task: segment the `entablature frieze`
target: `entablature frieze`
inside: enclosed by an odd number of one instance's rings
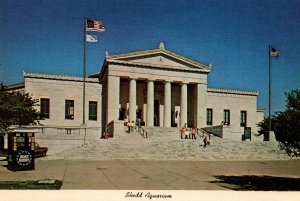
[[[149,79],[142,77],[135,78],[124,76],[120,77],[120,79],[124,82],[128,81],[129,82],[131,80],[136,80],[138,82],[145,82],[143,83],[153,82],[157,84],[160,83],[160,84],[164,84],[168,83],[182,85],[182,84],[193,85],[201,84],[202,85],[207,85],[207,83],[202,83],[191,81],[191,82],[184,80],[173,80],[167,79],[169,80],[159,79]]]
[[[146,63],[136,62],[120,60],[108,59],[106,61],[108,66],[109,65],[115,65],[124,66],[128,66],[132,68],[148,68],[157,70],[176,71],[185,72],[202,73],[207,74],[211,71],[209,69],[203,68],[197,68],[178,66],[174,66],[159,64],[161,65],[156,64]]]

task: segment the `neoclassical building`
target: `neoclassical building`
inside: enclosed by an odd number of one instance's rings
[[[207,77],[212,69],[211,65],[207,65],[200,63],[166,50],[162,42],[158,49],[148,50],[115,55],[107,55],[100,73],[92,76],[97,77],[102,85],[102,126],[112,121],[126,119],[129,121],[135,121],[138,119],[144,120],[146,126],[175,127],[181,127],[186,126],[190,127],[203,128],[222,124],[230,127],[231,132],[242,133],[245,126],[253,128],[253,133],[257,132],[256,123],[262,120],[263,116],[263,110],[257,110],[257,100],[258,92],[207,88]]]
[[[200,127],[205,125],[206,117],[207,91],[207,74],[211,71],[211,67],[191,60],[171,52],[165,49],[161,42],[159,49],[149,50],[124,54],[106,56],[99,78],[103,88],[102,98],[103,102],[102,108],[103,116],[102,114],[104,124],[117,119],[127,119],[134,122],[138,118],[145,122],[146,126],[158,126],[162,127],[181,126],[185,124],[189,126]]]
[[[251,127],[251,133],[257,133],[257,123],[263,119],[263,110],[257,110],[257,102],[258,92],[225,89],[209,88],[207,84],[208,74],[212,71],[212,66],[203,64],[172,52],[165,49],[164,44],[160,43],[159,48],[155,49],[114,55],[106,55],[100,73],[93,74],[86,79],[85,116],[87,117],[86,126],[96,128],[101,136],[101,130],[112,121],[135,121],[139,118],[147,126],[170,127],[183,127],[183,126],[209,129],[221,125],[229,131],[227,135],[234,136],[239,139],[245,127]],[[24,89],[41,102],[39,110],[46,114],[42,124],[60,127],[66,126],[73,127],[79,126],[82,122],[83,104],[83,78],[32,73],[24,73],[25,80]]]

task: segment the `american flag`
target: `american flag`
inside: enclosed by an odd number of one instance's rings
[[[280,53],[278,50],[272,47],[271,48],[270,56],[274,57],[278,57]]]
[[[91,31],[104,32],[105,30],[105,28],[102,22],[98,21],[95,21],[87,19],[86,22],[86,31]]]

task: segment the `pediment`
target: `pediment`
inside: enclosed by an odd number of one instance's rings
[[[210,72],[211,71],[211,67],[210,65],[206,65],[198,62],[179,55],[177,54],[164,49],[165,48],[159,48],[161,49],[148,50],[144,51],[134,52],[123,54],[107,56],[106,57],[107,60],[115,60],[113,61],[132,63],[144,65],[155,66],[160,66],[164,68],[177,68],[175,69],[181,68],[186,70],[190,69],[191,70],[195,70],[199,71]]]

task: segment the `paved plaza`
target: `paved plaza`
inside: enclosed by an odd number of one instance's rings
[[[292,159],[279,149],[277,142],[249,141],[229,141],[212,136],[210,145],[204,148],[201,136],[198,135],[196,140],[188,139],[180,139],[177,129],[166,131],[160,129],[150,131],[147,139],[137,132],[129,133],[120,131],[118,135],[107,140],[101,139],[82,146],[75,146],[66,150],[62,149],[54,151],[50,149],[48,156],[36,159],[35,170],[14,172],[7,170],[6,166],[7,161],[3,159],[0,163],[0,181],[20,181],[53,179],[62,181],[61,190],[197,190],[281,190],[300,190],[299,180],[300,176],[300,160]],[[251,179],[247,185],[238,182],[246,179]],[[221,182],[230,179],[239,181],[234,183]],[[271,180],[272,188],[265,188]],[[290,187],[288,182],[296,182],[294,186]],[[285,188],[280,189],[280,185]],[[261,188],[260,183],[264,184]]]
[[[36,166],[34,171],[28,171],[12,172],[7,170],[5,166],[0,166],[0,181],[24,181],[28,180],[55,179],[63,181],[62,189],[83,190],[81,189],[92,190],[142,190],[146,189],[151,190],[230,190],[230,188],[212,182],[217,180],[216,176],[242,176],[249,175],[279,177],[294,178],[299,178],[300,174],[299,168],[300,166],[300,160],[254,161],[154,161],[146,160],[140,161],[118,160],[93,161],[87,160],[47,160],[40,158],[36,160]]]

